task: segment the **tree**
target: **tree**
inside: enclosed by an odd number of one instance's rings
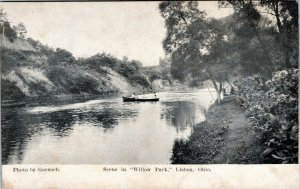
[[[72,53],[64,49],[58,48],[57,48],[55,52],[49,56],[48,61],[51,63],[57,64],[58,63],[74,63],[76,59],[75,58],[72,54]]]
[[[146,75],[149,75],[149,79],[151,83],[152,84],[154,80],[161,79],[161,74],[158,72],[154,70],[149,70],[149,73]]]
[[[4,24],[4,34],[8,39],[10,42],[14,42],[15,39],[17,39],[17,34],[15,30],[11,27],[9,22],[7,21],[5,21]]]
[[[255,6],[255,5],[252,0],[243,0],[235,1],[229,0],[229,2],[234,8],[234,15],[236,22],[240,23],[240,26],[237,28],[235,28],[235,32],[239,35],[241,35],[243,39],[242,40],[252,39],[255,38],[258,42],[259,46],[257,46],[255,50],[260,52],[259,53],[263,55],[262,59],[264,60],[262,64],[258,67],[260,73],[264,73],[267,77],[271,77],[271,73],[275,71],[275,65],[271,55],[270,50],[267,45],[265,39],[262,35],[262,33],[259,28],[259,25],[262,19],[262,17],[260,13]],[[249,46],[249,42],[248,44],[245,44],[245,46]],[[257,61],[258,60],[254,60],[253,62]],[[257,57],[259,56],[254,56]]]
[[[97,69],[101,67],[108,67],[113,68],[117,67],[118,63],[118,62],[117,58],[113,57],[111,54],[107,53],[97,53],[97,54],[87,59],[86,58],[86,62],[90,68],[97,68]]]
[[[36,40],[33,39],[29,37],[28,39],[27,37],[27,42],[29,42],[36,50],[41,52],[48,56],[50,56],[55,53],[55,50],[47,45],[42,44],[40,41]]]
[[[280,41],[282,48],[284,52],[285,60],[286,67],[289,68],[292,66],[290,61],[291,51],[295,50],[298,45],[298,44],[294,42],[299,40],[297,40],[298,34],[298,4],[296,0],[288,0],[290,1],[282,0],[261,0],[260,3],[261,6],[266,8],[269,12],[267,13],[275,17]]]
[[[8,20],[7,19],[7,15],[5,11],[1,8],[0,9],[0,22],[7,22]]]
[[[165,24],[167,29],[167,36],[163,42],[163,46],[167,54],[169,54],[171,58],[171,72],[174,77],[180,80],[184,80],[187,76],[192,74],[194,76],[201,74],[207,74],[208,78],[212,81],[214,87],[217,93],[217,99],[220,103],[222,88],[222,77],[218,76],[215,76],[219,74],[212,70],[213,65],[219,60],[214,61],[212,47],[215,44],[219,44],[225,42],[225,39],[219,29],[214,29],[205,18],[205,12],[199,10],[197,2],[190,1],[188,2],[171,2],[169,1],[160,3],[159,7],[162,16],[165,20]],[[210,57],[209,53],[212,53]]]
[[[1,33],[3,29],[2,27],[4,27],[4,34],[8,39],[11,43],[12,42],[17,38],[17,34],[16,32],[11,26],[7,18],[7,15],[5,11],[3,10],[5,9],[0,8],[0,22],[2,22],[1,27]]]
[[[298,53],[298,3],[294,0],[287,1],[285,0],[262,0],[258,1],[246,0],[240,0],[236,1],[230,0],[225,1],[222,3],[230,3],[233,7],[235,11],[234,15],[237,23],[244,23],[236,33],[243,34],[245,39],[245,34],[249,34],[258,40],[263,58],[265,63],[259,67],[261,72],[268,72],[268,77],[270,77],[272,72],[278,69],[284,69],[292,67],[297,67]],[[265,17],[261,15],[267,15],[270,19],[274,19],[276,24],[275,27],[278,28],[274,30],[272,25],[268,27],[272,33],[267,33],[260,28],[261,23],[265,23]],[[257,59],[260,56],[256,56]]]
[[[142,62],[138,60],[132,60],[131,63],[135,65],[135,68],[136,66],[139,71],[143,66]]]
[[[19,23],[18,25],[13,27],[16,32],[18,37],[22,39],[25,39],[27,34],[27,30],[24,24],[23,23]]]
[[[127,62],[128,61],[128,57],[127,56],[123,56],[123,62]]]
[[[207,66],[211,71],[214,75],[219,84],[219,90],[222,90],[224,82],[228,82],[231,85],[229,81],[230,77],[235,75],[238,70],[239,65],[238,56],[234,47],[233,38],[231,32],[228,28],[228,22],[221,20],[211,19],[208,23],[210,30],[210,36],[206,46],[207,53],[203,57],[203,62],[207,62]]]

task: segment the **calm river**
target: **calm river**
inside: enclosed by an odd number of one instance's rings
[[[189,93],[181,92],[162,92],[157,94],[160,98],[160,102],[122,102],[121,97],[113,97],[102,99],[91,100],[84,102],[59,105],[53,105],[33,107],[15,108],[2,108],[1,122],[2,126],[2,160],[3,164],[169,164],[173,146],[176,140],[186,139],[190,134],[195,124],[205,120],[204,113],[212,102],[212,94],[215,100],[215,93],[209,93],[207,89]]]

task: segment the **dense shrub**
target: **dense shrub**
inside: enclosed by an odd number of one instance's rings
[[[28,42],[38,51],[48,56],[50,56],[55,53],[55,50],[47,45],[42,44],[40,41],[32,39],[33,38],[27,38],[27,42]]]
[[[1,79],[1,96],[2,100],[23,100],[21,99],[25,98],[25,94],[16,86],[16,83],[5,79]]]
[[[2,73],[7,71],[11,69],[16,66],[19,66],[21,62],[26,60],[26,55],[21,51],[13,50],[4,48],[2,51],[2,57],[1,57],[3,61],[2,62]]]
[[[145,87],[149,87],[150,85],[145,76],[138,74],[133,74],[135,75],[131,75],[129,78],[129,79],[132,83],[136,83],[140,85]]]
[[[89,75],[85,75],[84,73],[70,69],[68,71],[67,67],[62,66],[59,66],[55,67],[50,67],[52,68],[47,71],[47,76],[49,79],[51,81],[58,87],[64,91],[62,92],[78,94],[83,93],[99,93],[98,89],[100,85],[95,78],[90,77]]]
[[[115,71],[126,78],[129,83],[134,84],[138,84],[143,86],[144,87],[148,87],[151,85],[150,84],[146,78],[146,76],[141,73],[141,71],[142,63],[138,61],[135,60],[129,61],[127,59],[123,60],[120,60],[113,56],[109,54],[103,53],[99,54],[97,54],[89,58],[83,59],[85,58],[81,58],[77,60],[77,64],[81,66],[83,65],[100,73],[105,74],[106,74],[106,67],[108,67]]]
[[[5,21],[4,24],[5,31],[4,33],[7,38],[10,42],[14,42],[15,39],[17,39],[17,35],[16,31],[12,28],[9,22]]]
[[[118,65],[119,61],[118,59],[109,54],[105,53],[99,53],[95,55],[88,58],[79,58],[77,62],[77,64],[86,66],[92,69],[97,69],[100,67],[107,67],[114,68]]]
[[[265,82],[264,83],[262,78],[257,75],[255,76],[248,77],[237,82],[238,90],[240,96],[243,96],[246,102],[244,103],[247,108],[247,113],[255,129],[262,133],[262,141],[267,145],[266,149],[262,155],[265,156],[266,162],[273,163],[296,163],[298,160],[298,69],[292,69],[280,71],[273,74],[272,79]]]
[[[75,58],[70,52],[64,49],[57,48],[55,52],[49,56],[48,61],[51,64],[57,64],[65,62],[66,63],[74,63],[76,59]]]

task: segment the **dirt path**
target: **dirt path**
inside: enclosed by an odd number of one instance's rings
[[[261,163],[262,161],[260,154],[262,153],[263,149],[257,133],[253,129],[245,115],[244,111],[233,98],[224,99],[223,103],[219,105],[213,105],[207,113],[207,121],[206,121],[195,126],[194,130],[188,141],[181,141],[174,145],[173,154],[173,158],[172,156],[173,163],[207,163],[220,164],[229,163],[233,164],[252,163]]]
[[[255,161],[259,161],[259,155],[263,149],[262,149],[259,141],[258,134],[252,129],[251,125],[248,120],[245,116],[244,110],[234,101],[230,101],[222,104],[219,108],[224,108],[224,110],[219,110],[219,112],[226,112],[228,121],[229,119],[228,126],[228,133],[224,137],[224,145],[222,149],[220,149],[220,153],[216,155],[212,161],[212,163],[255,163]]]

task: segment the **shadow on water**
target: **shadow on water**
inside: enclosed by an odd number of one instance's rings
[[[41,115],[38,117],[41,117],[42,124],[46,124],[45,125],[47,128],[52,130],[51,133],[53,133],[54,136],[58,136],[62,137],[64,136],[68,136],[69,132],[70,132],[75,121],[75,117],[68,111],[60,111],[58,112],[52,112],[48,114]]]
[[[112,129],[116,126],[118,125],[120,119],[124,119],[134,117],[137,115],[137,112],[128,110],[127,111],[115,109],[113,108],[103,107],[103,109],[97,111],[93,111],[77,113],[73,114],[73,116],[78,117],[79,124],[82,123],[89,122],[89,124],[94,126],[103,128],[104,132],[108,131]]]
[[[167,111],[163,112],[162,117],[164,117],[172,123],[169,124],[176,128],[177,133],[178,132],[186,130],[186,128],[193,126],[195,123],[196,106],[195,103],[186,101],[177,101],[173,102],[168,102],[162,103],[166,106],[166,110]]]
[[[44,130],[49,129],[53,136],[61,136],[59,137],[67,136],[69,131],[71,130],[72,124],[74,120],[72,116],[69,112],[65,111],[58,112],[47,114],[36,115],[24,114],[24,109],[19,109],[15,108],[13,109],[7,109],[2,112],[1,120],[2,126],[1,134],[2,138],[2,160],[4,164],[8,162],[8,157],[15,154],[17,162],[21,162],[23,158],[23,152],[26,148],[27,143],[30,141],[32,136],[37,134],[42,135]]]
[[[34,127],[31,127],[31,124],[35,122],[35,120],[21,113],[19,109],[13,108],[15,109],[7,109],[6,111],[2,111],[1,114],[1,128],[2,150],[2,160],[4,165],[8,162],[8,158],[14,151],[18,153],[15,154],[18,160],[21,160],[23,156],[23,150],[26,149],[25,147],[30,138],[34,133],[38,132],[38,128]]]

